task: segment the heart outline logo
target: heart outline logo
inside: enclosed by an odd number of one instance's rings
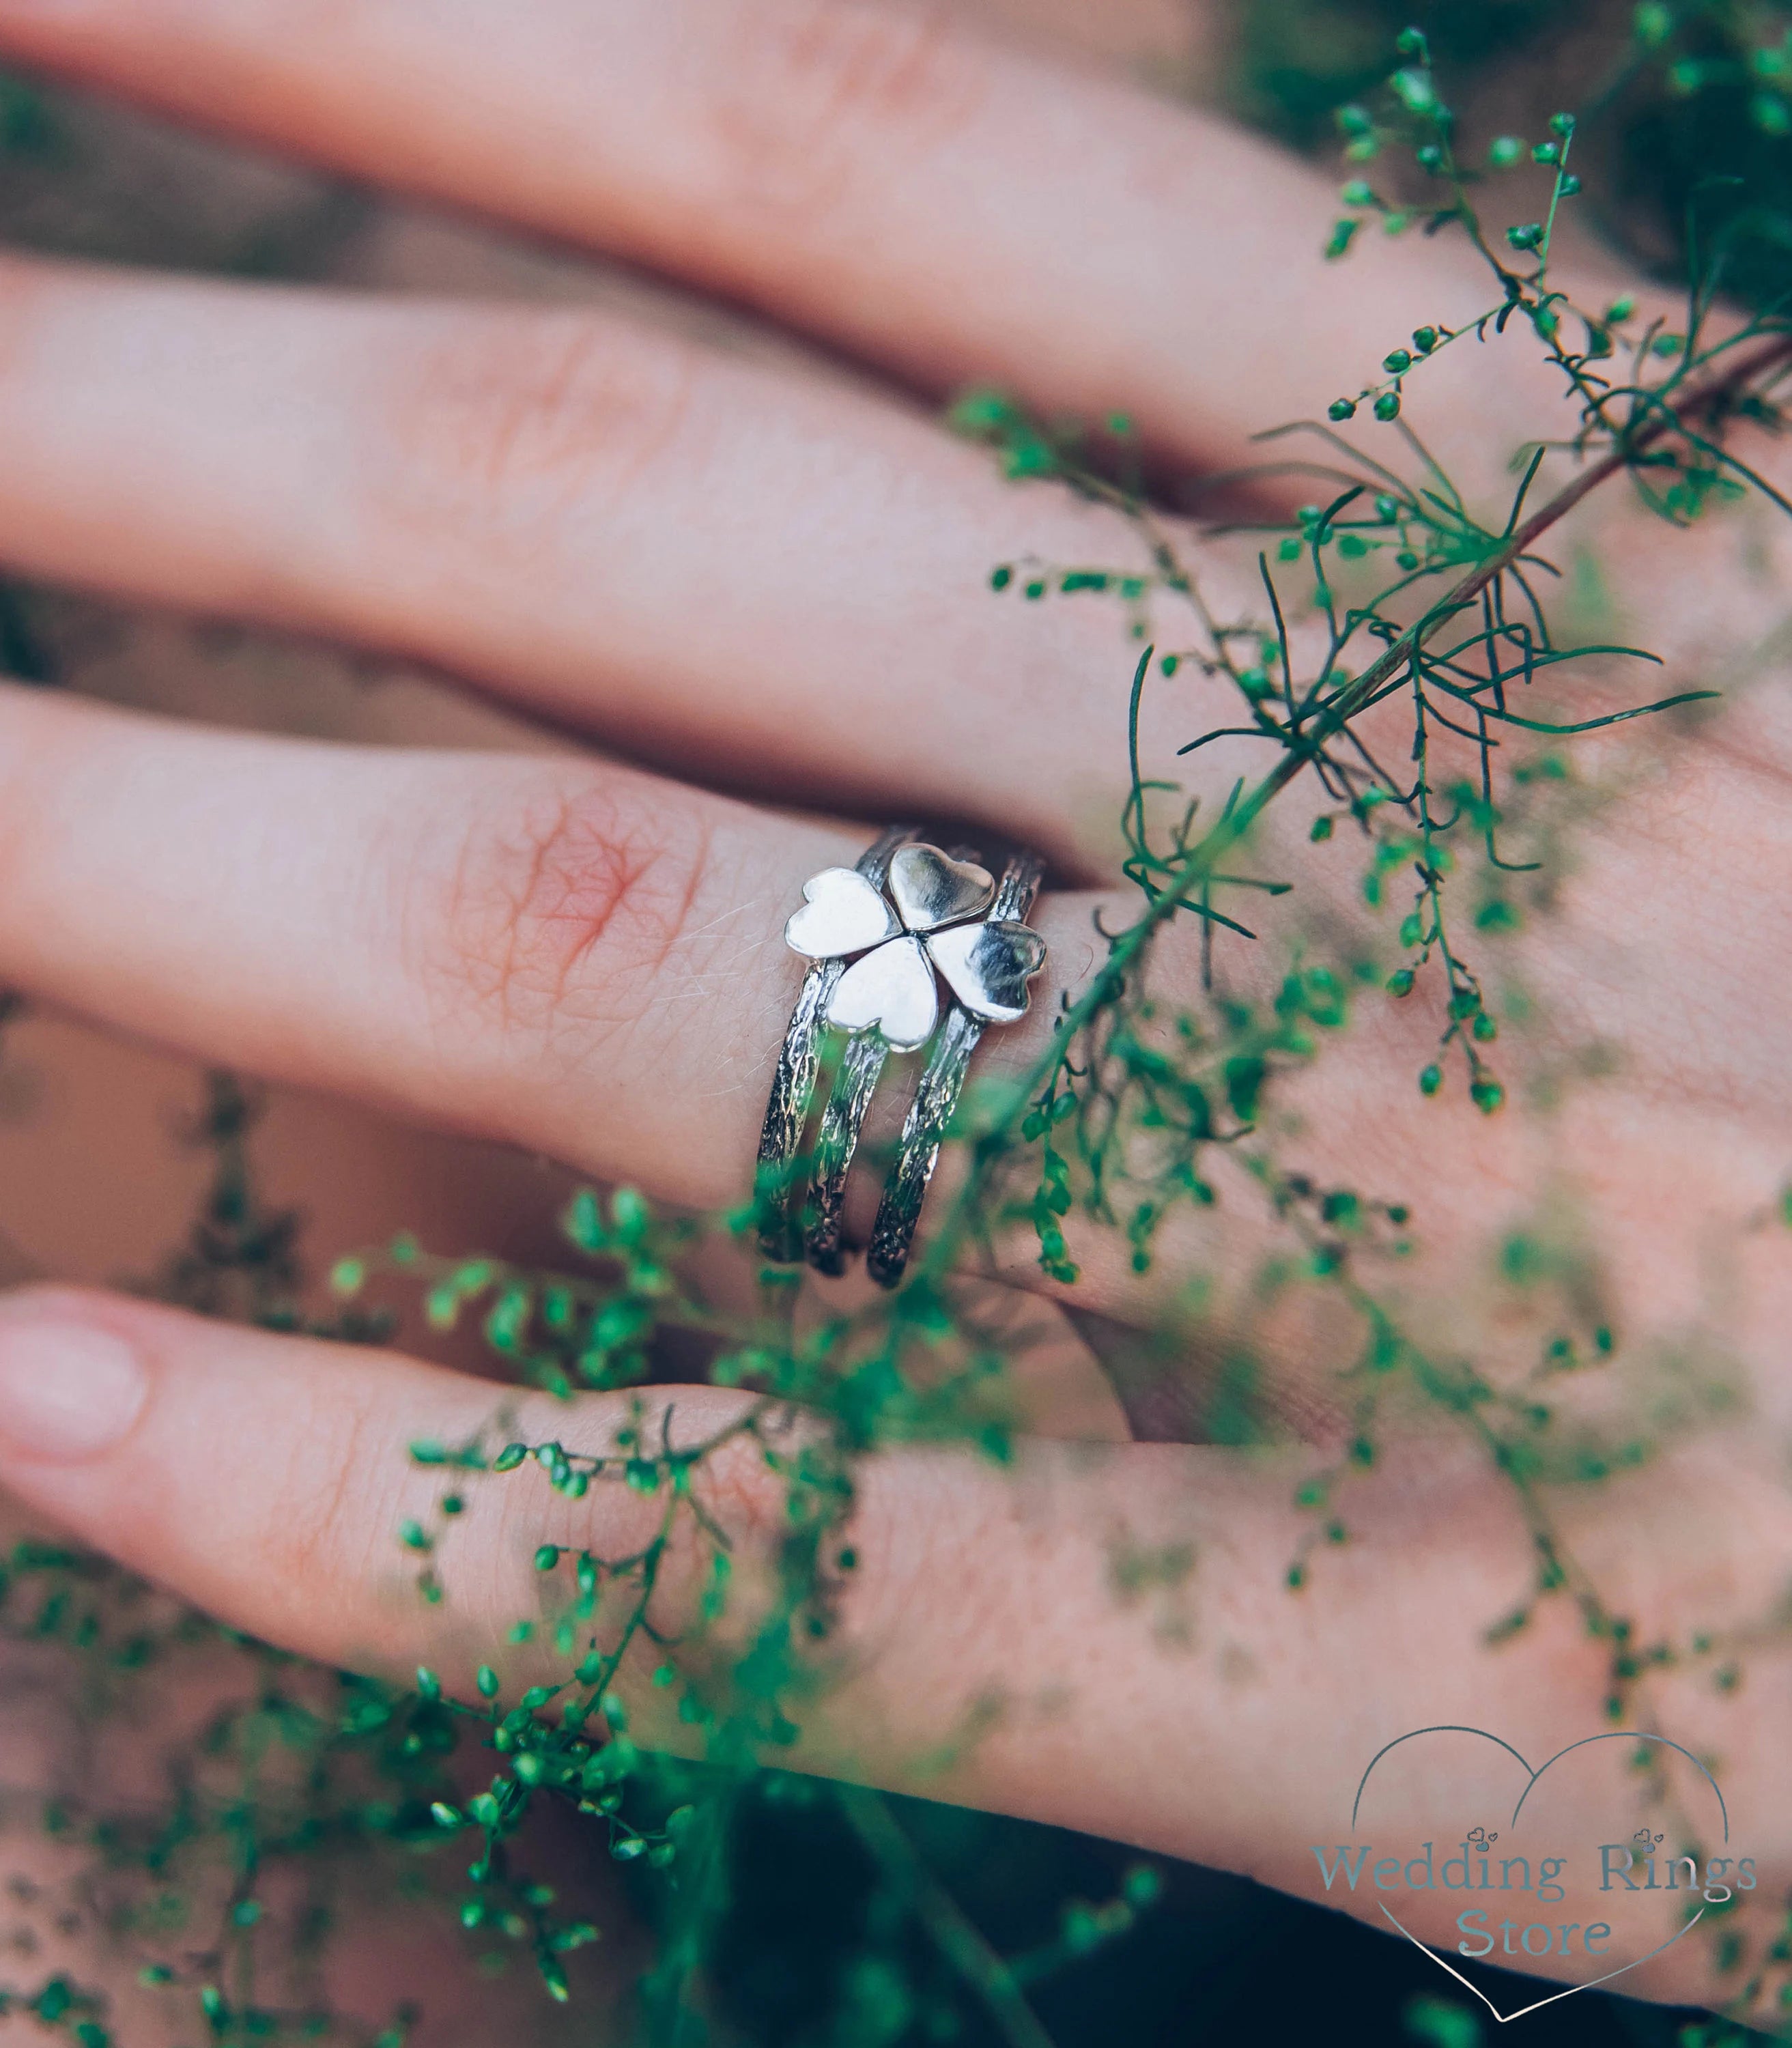
[[[1438,1724],[1410,1731],[1388,1743],[1371,1758],[1360,1781],[1352,1810],[1351,1829],[1356,1829],[1362,1798],[1373,1771],[1384,1756],[1407,1741],[1433,1733],[1465,1733],[1491,1741],[1512,1757],[1526,1774],[1526,1782],[1514,1808],[1508,1829],[1514,1827],[1532,1790],[1548,1771],[1564,1757],[1593,1744],[1613,1740],[1654,1743],[1678,1753],[1694,1766],[1709,1783],[1719,1806],[1724,1844],[1728,1844],[1730,1832],[1727,1803],[1713,1775],[1701,1760],[1672,1739],[1647,1732],[1623,1730],[1605,1731],[1565,1746],[1534,1769],[1519,1750],[1491,1732],[1468,1724]],[[1502,2013],[1483,1991],[1447,1960],[1410,1932],[1384,1904],[1377,1901],[1384,1916],[1406,1939],[1480,2000],[1498,2024],[1507,2024],[1567,1997],[1612,1982],[1674,1946],[1701,1922],[1707,1908],[1703,1905],[1678,1931],[1655,1947],[1600,1977],[1563,1988],[1511,2013]]]

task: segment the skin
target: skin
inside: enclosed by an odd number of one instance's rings
[[[1315,413],[1420,320],[1469,317],[1488,289],[1461,250],[1373,241],[1341,271],[1313,256],[1330,203],[1322,180],[1224,126],[969,36],[944,17],[859,5],[355,0],[0,0],[0,55],[378,180],[621,255],[845,351],[870,374],[799,379],[610,314],[275,292],[9,260],[0,298],[0,560],[21,573],[418,657],[585,743],[525,755],[332,747],[180,727],[10,690],[0,694],[0,979],[103,1024],[708,1208],[739,1199],[796,975],[779,933],[806,875],[855,856],[878,817],[919,811],[1035,840],[1061,881],[1035,919],[1053,949],[1031,1020],[988,1047],[992,1071],[1038,1054],[1055,1003],[1096,964],[1090,919],[1115,890],[1127,648],[1096,608],[995,607],[983,572],[1014,554],[1108,560],[1135,544],[1088,507],[1003,484],[904,394],[1000,382],[1049,411],[1131,413],[1159,460],[1199,474],[1248,461],[1257,428]],[[1026,1442],[1010,1475],[947,1449],[883,1453],[867,1464],[834,1685],[805,1733],[801,1764],[1085,1829],[1315,1894],[1309,1843],[1333,1839],[1362,1763],[1394,1733],[1434,1722],[1491,1728],[1537,1761],[1598,1727],[1604,1659],[1562,1602],[1498,1652],[1482,1640],[1531,1569],[1515,1498],[1475,1449],[1414,1419],[1363,1488],[1319,1598],[1290,1596],[1283,1577],[1307,1523],[1291,1493],[1336,1433],[1332,1340],[1298,1317],[1270,1334],[1276,1392],[1307,1443],[1249,1456],[1205,1444]],[[1641,1635],[1747,1624],[1778,1597],[1792,1532],[1783,1480],[1788,1262],[1752,1219],[1775,1200],[1790,1145],[1777,1002],[1792,949],[1783,889],[1792,736],[1767,675],[1697,728],[1606,738],[1581,758],[1627,785],[1514,960],[1538,999],[1530,1060],[1621,1040],[1619,1071],[1545,1113],[1421,1101],[1410,1080],[1440,1026],[1430,993],[1380,1006],[1290,1089],[1305,1166],[1399,1198],[1423,1161],[1422,1254],[1407,1282],[1416,1328],[1507,1365],[1486,1270],[1503,1231],[1566,1190],[1635,1355],[1697,1340],[1736,1361],[1752,1406],[1558,1511],[1577,1555]],[[422,1609],[398,1582],[390,1531],[433,1496],[404,1447],[484,1420],[490,1389],[401,1357],[257,1336],[95,1294],[29,1290],[0,1305],[0,1477],[17,1501],[239,1627],[337,1665],[466,1669],[531,1597],[527,1561],[544,1540],[626,1552],[641,1508],[600,1488],[577,1507],[519,1484],[457,1535],[452,1611]],[[1617,494],[1586,509],[1573,537],[1602,550],[1629,635],[1666,655],[1662,695],[1740,660],[1771,626],[1786,540],[1716,522],[1687,537],[1647,525]],[[1792,1883],[1782,1744],[1792,1664],[1770,1635],[1733,1696],[1692,1671],[1649,1681],[1650,1724],[1712,1754],[1770,1898]],[[1441,359],[1413,416],[1469,484],[1498,497],[1504,452],[1550,412],[1553,383],[1516,344]],[[1150,1283],[1095,1243],[1076,1300],[1108,1329],[1149,1327],[1197,1264],[1240,1286],[1266,1235],[1241,1183],[1201,1241],[1170,1242]],[[1511,1810],[1510,1769],[1481,1749],[1403,1759],[1382,1823],[1413,1837]],[[50,1446],[25,1425],[29,1386],[108,1339],[140,1375],[122,1429]],[[781,1503],[750,1458],[724,1456],[711,1480],[749,1604]],[[1266,834],[1265,858],[1297,860],[1321,914],[1349,915],[1360,853],[1303,848],[1318,795],[1297,786]],[[1551,1828],[1563,1843],[1599,1842],[1635,1795],[1606,1751],[1567,1772]],[[1193,1544],[1194,1578],[1162,1601],[1115,1598],[1115,1545]],[[1675,1999],[1718,1995],[1705,1947],[1685,1942],[1623,1986]],[[1250,608],[1251,561],[1177,527],[1224,615]],[[1147,704],[1146,755],[1162,765],[1214,704],[1162,692]],[[541,1433],[603,1445],[617,1410],[597,1397],[545,1411]],[[1217,747],[1195,757],[1189,787],[1212,797],[1252,762]],[[738,1396],[690,1388],[669,1397],[693,1434],[726,1418]],[[1179,934],[1164,949],[1166,987],[1196,999],[1197,951]],[[987,1736],[939,1763],[995,1683],[1007,1705]],[[1612,1945],[1639,1954],[1666,1930],[1638,1908]],[[1448,1943],[1453,1914],[1420,1899],[1407,1924]],[[996,1253],[999,1278],[1041,1288],[1020,1245]],[[1572,1895],[1561,1920],[1621,1917]],[[1270,970],[1228,955],[1239,987]]]

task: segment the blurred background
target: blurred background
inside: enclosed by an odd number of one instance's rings
[[[957,0],[999,29],[1131,74],[1160,92],[1217,106],[1309,153],[1335,149],[1333,111],[1387,73],[1396,31],[1416,21],[1472,127],[1535,135],[1557,107],[1581,112],[1577,157],[1589,184],[1588,221],[1640,267],[1674,276],[1693,208],[1708,224],[1736,208],[1727,177],[1745,173],[1751,198],[1730,282],[1745,296],[1771,297],[1792,279],[1792,117],[1736,55],[1792,22],[1782,5],[1615,7],[1601,0]],[[549,1162],[405,1129],[330,1101],[276,1090],[265,1098],[53,1014],[19,1010],[0,1032],[0,1282],[41,1276],[151,1284],[224,1313],[253,1307],[258,1287],[304,1299],[339,1255],[409,1228],[435,1247],[543,1259],[568,1186]],[[1120,1850],[1019,1824],[906,1802],[902,1814],[926,1863],[1003,1953],[1053,1948],[1072,1959],[1036,1992],[1038,2012],[1058,2043],[1405,2040],[1468,2048],[1484,2036],[1466,2002],[1411,1948],[1332,1914],[1192,1868],[1162,1870],[1158,1897]],[[830,378],[852,374],[785,337],[622,268],[539,246],[176,130],[111,106],[0,77],[0,232],[9,242],[101,260],[398,291],[615,303]],[[81,594],[0,584],[0,658],[15,677],[187,718],[374,743],[533,748],[557,743],[429,675],[215,622],[128,612]],[[901,1984],[867,1942],[876,1887],[831,1802],[775,1776],[741,1807],[731,1849],[736,1880],[720,1943],[717,2017],[743,2041],[807,2048],[941,2038],[947,2004],[929,2005],[927,1959]],[[1689,2018],[1591,1993],[1524,2022],[1536,2045],[1670,2042]],[[1099,1941],[1073,1903],[1131,1897],[1135,1923],[1123,1939]],[[612,1943],[615,2028],[588,2014],[580,2038],[624,2038],[628,1943]],[[442,1340],[409,1327],[401,1340],[440,1356]],[[18,1782],[30,1750],[10,1744],[6,1777]],[[650,1903],[619,1895],[607,1912],[640,1915]]]

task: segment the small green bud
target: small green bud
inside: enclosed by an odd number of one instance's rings
[[[1508,168],[1519,162],[1525,153],[1525,146],[1521,138],[1505,134],[1495,138],[1489,146],[1488,154],[1490,162],[1494,167],[1500,169]]]
[[[1340,259],[1349,250],[1360,223],[1356,218],[1341,218],[1335,223],[1323,253],[1327,261]]]
[[[334,1293],[344,1297],[352,1297],[359,1292],[365,1283],[367,1274],[365,1262],[359,1258],[345,1258],[336,1263],[330,1275],[329,1285]]]
[[[1505,1092],[1500,1083],[1490,1077],[1484,1077],[1473,1081],[1470,1088],[1471,1099],[1484,1115],[1492,1115],[1502,1107],[1505,1099]]]
[[[1427,1066],[1420,1074],[1418,1084],[1422,1093],[1428,1097],[1435,1096],[1441,1087],[1443,1076],[1441,1069],[1434,1064]]]
[[[1576,118],[1573,114],[1563,111],[1552,116],[1549,125],[1553,131],[1565,141],[1573,134],[1576,126]]]
[[[1493,1041],[1498,1036],[1498,1027],[1496,1021],[1490,1014],[1484,1010],[1476,1015],[1472,1028],[1473,1038],[1478,1041],[1484,1043]]]
[[[1315,819],[1310,829],[1309,837],[1314,843],[1328,840],[1333,835],[1334,822],[1330,816],[1322,816]]]
[[[1383,367],[1389,373],[1398,375],[1402,374],[1411,367],[1414,359],[1410,352],[1404,348],[1396,348],[1387,354],[1383,359]]]
[[[1415,149],[1415,160],[1420,167],[1429,172],[1434,173],[1441,169],[1444,160],[1442,149],[1434,144],[1424,144]]]
[[[1386,984],[1387,992],[1397,997],[1405,997],[1410,993],[1415,984],[1416,976],[1414,970],[1409,968],[1401,968],[1390,976]]]
[[[444,1829],[455,1829],[464,1825],[464,1817],[456,1808],[444,1802],[438,1801],[432,1803],[430,1810],[432,1817],[438,1825]]]
[[[1575,173],[1563,173],[1558,181],[1558,189],[1564,197],[1572,196],[1578,193],[1582,188],[1581,178]]]
[[[1417,569],[1420,564],[1419,557],[1409,551],[1402,551],[1396,557],[1397,565],[1403,571],[1410,572]]]
[[[1546,142],[1535,145],[1531,153],[1534,162],[1545,165],[1555,165],[1560,162],[1561,151],[1559,144],[1553,142]]]
[[[1750,103],[1750,116],[1754,126],[1763,134],[1776,138],[1782,138],[1792,132],[1792,108],[1785,99],[1775,93],[1763,92],[1753,96]]]
[[[1539,247],[1543,239],[1544,228],[1542,223],[1531,223],[1511,227],[1506,231],[1506,240],[1513,249],[1522,252],[1534,250]]]
[[[475,1685],[481,1695],[488,1699],[495,1697],[499,1689],[499,1680],[494,1669],[488,1666],[480,1666],[475,1674]]]
[[[1357,409],[1356,401],[1350,398],[1340,398],[1332,401],[1328,409],[1328,417],[1334,422],[1345,421],[1353,417]]]
[[[560,1546],[545,1543],[539,1546],[534,1555],[534,1565],[537,1571],[545,1572],[554,1570],[561,1553]]]
[[[1401,399],[1398,392],[1390,391],[1381,394],[1375,401],[1374,412],[1377,419],[1384,422],[1391,421],[1398,417],[1401,409]]]
[[[1014,571],[1010,564],[998,565],[990,574],[990,584],[992,590],[999,592],[1007,588],[1013,580]]]
[[[1643,0],[1634,10],[1633,27],[1637,41],[1646,48],[1658,48],[1670,39],[1674,25],[1672,8],[1663,0]]]
[[[1422,354],[1429,354],[1436,347],[1439,337],[1437,329],[1429,325],[1424,325],[1414,330],[1412,338],[1416,347]]]
[[[1415,26],[1408,26],[1400,31],[1396,39],[1396,48],[1401,55],[1418,58],[1422,61],[1429,61],[1429,49],[1426,39],[1422,31]]]
[[[1343,204],[1348,206],[1363,208],[1372,206],[1375,202],[1375,196],[1372,188],[1367,181],[1361,179],[1353,179],[1345,184],[1341,189],[1340,196]]]
[[[495,1472],[506,1473],[514,1470],[524,1463],[528,1456],[528,1448],[521,1443],[513,1442],[506,1445],[494,1458],[491,1468]]]
[[[1751,68],[1758,77],[1776,78],[1785,73],[1788,65],[1788,56],[1785,49],[1765,45],[1751,51],[1749,60]]]
[[[1631,317],[1635,309],[1635,302],[1632,297],[1627,295],[1613,301],[1602,317],[1602,324],[1608,327],[1619,324]]]
[[[1431,78],[1424,72],[1416,68],[1406,68],[1394,73],[1388,81],[1391,88],[1408,112],[1422,118],[1438,116],[1443,111]]]

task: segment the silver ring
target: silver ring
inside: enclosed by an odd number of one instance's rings
[[[902,1277],[926,1194],[973,1055],[988,1022],[999,1020],[957,999],[937,1038],[906,1118],[896,1160],[882,1193],[867,1252],[867,1270],[880,1285],[894,1288]],[[988,913],[989,925],[1023,929],[1042,880],[1043,863],[1035,855],[1023,853],[1009,862]],[[1028,976],[1044,964],[1046,948],[1038,940],[1038,961]]]
[[[809,1115],[819,1060],[824,1010],[847,964],[844,957],[817,959],[805,978],[786,1034],[771,1088],[758,1153],[754,1191],[762,1251],[770,1260],[790,1261],[801,1255],[796,1204],[801,1173],[801,1146]],[[890,827],[859,856],[855,871],[881,892],[894,850],[916,835],[912,827]]]
[[[886,1286],[899,1279],[925,1190],[976,1045],[988,1023],[1015,1022],[1028,1007],[1028,983],[1045,964],[1045,943],[1022,921],[1038,888],[1042,863],[1030,855],[1011,862],[1001,884],[961,848],[946,853],[904,828],[882,835],[853,867],[827,869],[804,884],[805,904],[786,922],[786,943],[812,964],[788,1031],[761,1138],[758,1185],[762,1244],[770,1258],[798,1257],[795,1193],[824,1028],[845,1034],[847,1042],[820,1123],[801,1232],[802,1250],[820,1271],[838,1272],[844,1264],[841,1224],[847,1183],[863,1119],[891,1051],[914,1052],[934,1041],[879,1214],[883,1252],[872,1269]],[[941,1027],[941,982],[951,993]]]

